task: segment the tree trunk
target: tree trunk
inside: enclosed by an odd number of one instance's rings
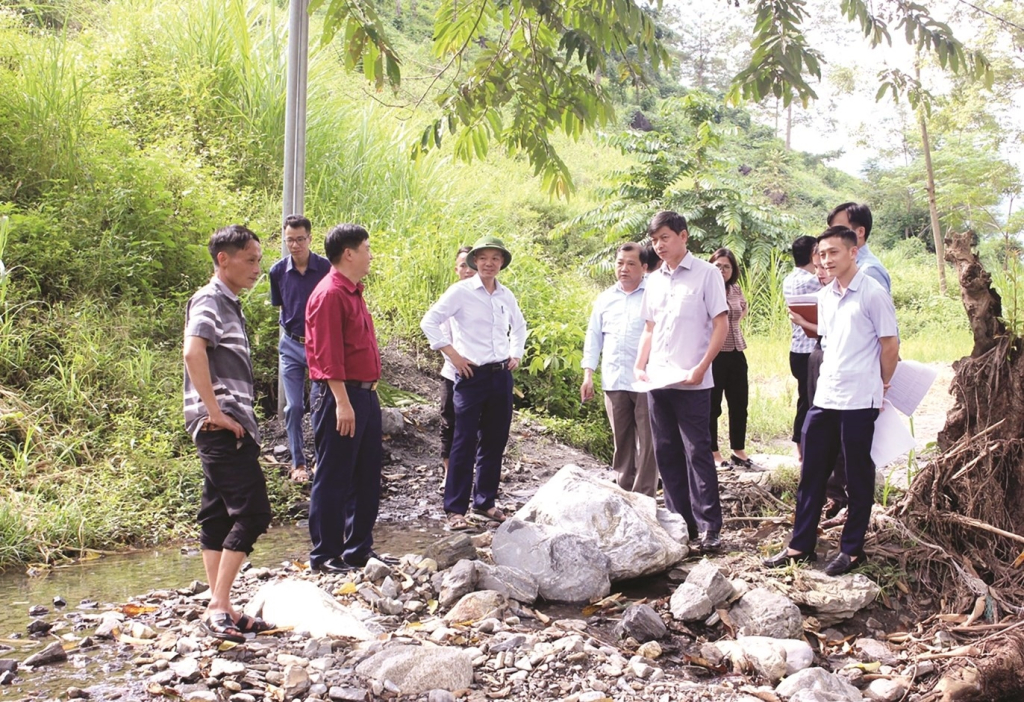
[[[947,292],[945,273],[945,257],[943,236],[940,226],[936,200],[934,176],[926,118],[923,110],[919,110],[919,117],[927,177],[927,188],[931,225],[935,247],[939,279],[940,290],[943,295]]]
[[[793,107],[791,102],[787,109],[786,133],[785,144],[786,151],[791,151],[791,138],[793,115]]]

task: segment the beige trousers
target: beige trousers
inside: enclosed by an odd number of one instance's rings
[[[614,443],[614,454],[612,466],[617,474],[617,484],[625,490],[637,492],[654,497],[657,487],[658,473],[653,447],[647,394],[628,391],[605,391],[604,395],[606,411],[611,425]]]

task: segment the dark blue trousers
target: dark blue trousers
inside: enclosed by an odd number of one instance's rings
[[[345,387],[355,414],[355,437],[342,436],[337,432],[336,400],[326,383],[315,383],[311,398],[312,414],[317,462],[310,499],[309,528],[313,548],[310,553],[310,567],[317,567],[336,556],[351,562],[362,560],[371,551],[373,542],[372,531],[377,519],[381,487],[382,439],[381,412],[376,392],[351,386]]]
[[[848,514],[841,538],[840,550],[850,556],[862,556],[865,536],[874,499],[875,468],[870,456],[875,421],[879,412],[877,408],[846,410],[823,409],[812,405],[807,414],[802,435],[802,447],[803,461],[798,489],[794,531],[789,547],[804,554],[815,550],[817,535],[817,529],[826,495],[826,487],[838,456],[844,457],[847,475]]]
[[[444,510],[449,513],[466,514],[471,496],[476,509],[487,510],[494,506],[500,479],[502,459],[509,436],[512,413],[512,393],[513,381],[511,372],[504,369],[490,369],[486,367],[475,368],[472,378],[458,376],[454,389],[455,426],[444,493]]]
[[[696,390],[658,389],[648,392],[651,424],[656,460],[663,484],[667,505],[681,515],[687,523],[691,536],[696,532],[721,531],[722,517],[716,468],[713,460],[709,427],[711,389]]]

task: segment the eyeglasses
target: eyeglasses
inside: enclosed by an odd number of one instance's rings
[[[293,238],[286,238],[285,243],[290,246],[296,245],[300,245],[304,243],[309,240],[309,237],[305,237]]]

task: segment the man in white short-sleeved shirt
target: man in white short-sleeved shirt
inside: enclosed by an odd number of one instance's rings
[[[457,371],[454,390],[455,427],[445,486],[444,505],[449,530],[460,530],[469,527],[465,516],[472,500],[472,511],[493,521],[504,522],[505,515],[495,502],[499,485],[502,457],[508,440],[512,415],[512,371],[517,368],[525,349],[526,323],[514,295],[497,281],[498,274],[511,263],[512,255],[498,237],[486,236],[479,239],[467,255],[466,262],[478,275],[453,284],[424,315],[421,325],[432,349],[442,351]],[[441,325],[450,320],[450,334]],[[461,345],[457,349],[452,337]]]
[[[668,503],[685,518],[691,538],[700,537],[702,551],[713,551],[720,548],[722,520],[717,474],[712,454],[710,431],[710,396],[714,384],[710,365],[722,347],[727,331],[727,306],[724,282],[721,273],[710,263],[696,258],[687,250],[688,232],[685,218],[674,211],[661,211],[653,217],[648,229],[654,248],[664,264],[647,278],[641,313],[646,322],[634,370],[638,380],[656,382],[667,375],[682,373],[683,381],[648,392],[649,405],[656,460]]]
[[[823,339],[824,357],[812,407],[808,411],[803,437],[803,456],[793,535],[787,548],[763,562],[767,567],[782,567],[792,561],[807,562],[816,560],[817,530],[825,497],[827,482],[840,453],[845,460],[849,501],[847,518],[842,535],[839,553],[825,566],[827,575],[841,575],[860,565],[865,560],[864,541],[874,498],[875,468],[870,455],[875,423],[882,404],[884,391],[894,373],[900,351],[893,302],[884,287],[857,267],[857,234],[844,226],[832,226],[818,238],[818,253],[823,267],[835,277],[819,294],[817,331]]]

